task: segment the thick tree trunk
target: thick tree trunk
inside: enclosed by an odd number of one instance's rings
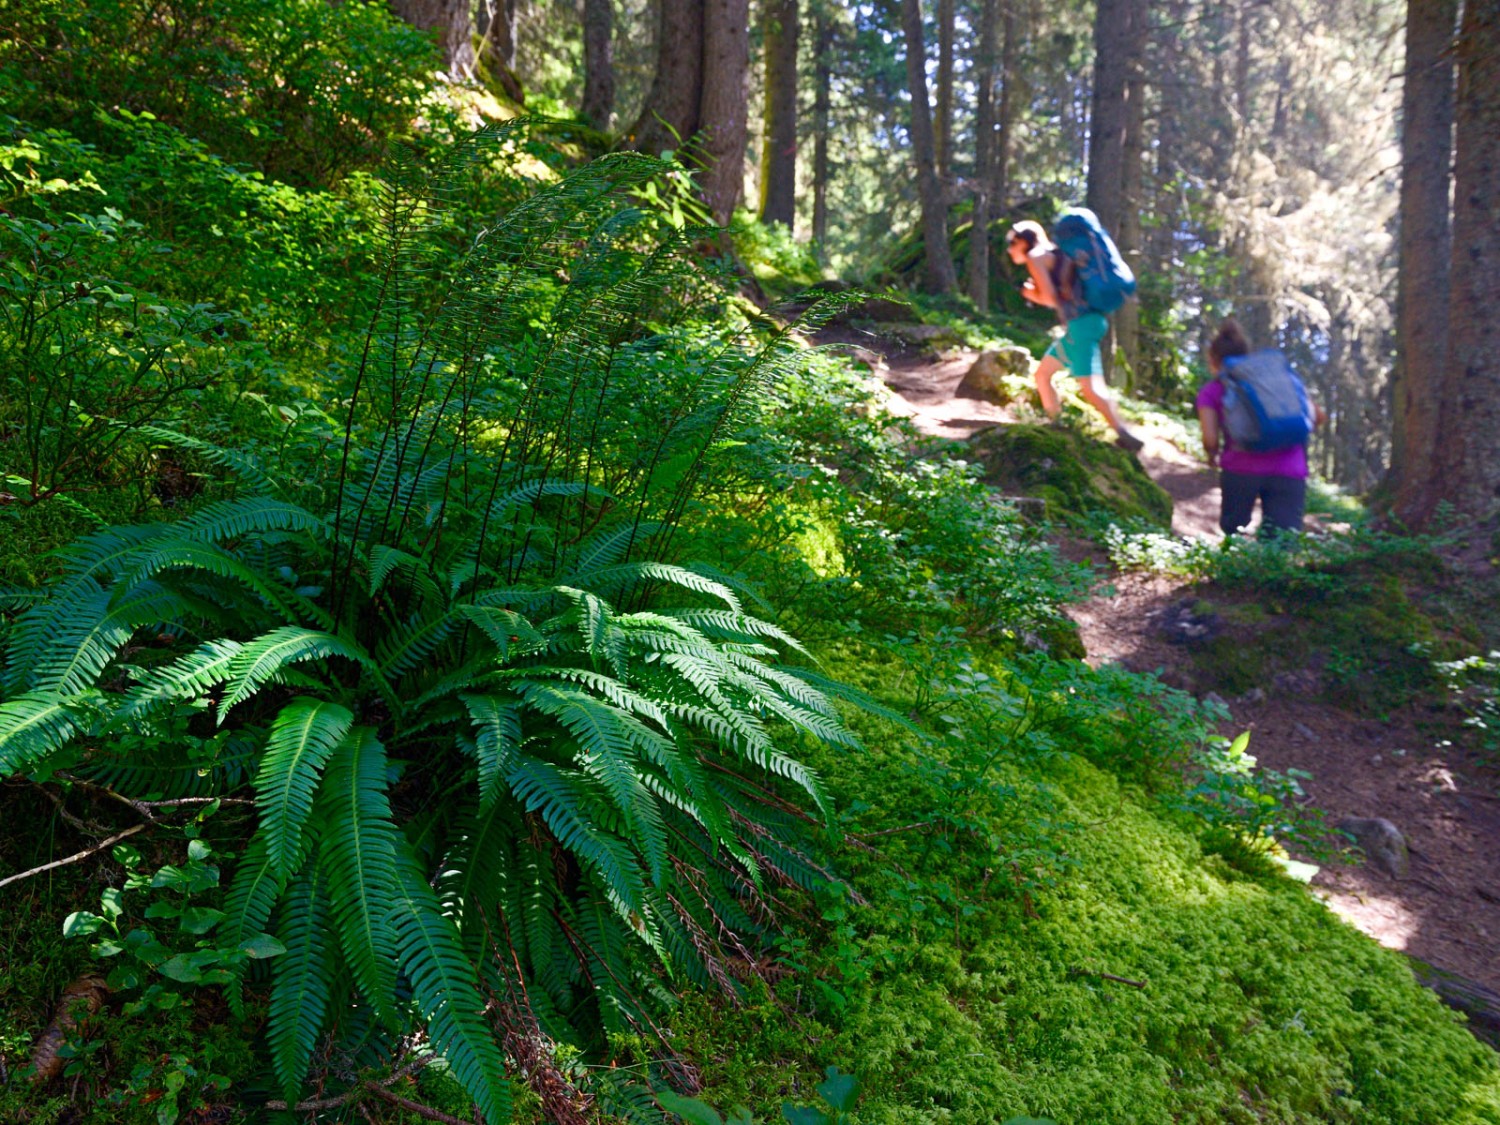
[[[698,132],[700,120],[700,106],[703,94],[704,0],[660,0],[656,73],[640,115],[633,129],[633,148],[654,154],[680,149]]]
[[[1450,500],[1461,513],[1484,520],[1500,508],[1500,319],[1495,315],[1500,306],[1500,4],[1470,0],[1466,3],[1457,48],[1459,72],[1455,124],[1455,183],[1450,274],[1448,340],[1439,447],[1445,451],[1445,471],[1440,478],[1440,498]]]
[[[473,46],[473,24],[468,0],[392,0],[392,11],[401,19],[422,30],[436,33],[444,57],[444,71],[455,81],[470,79],[475,75],[476,58]]]
[[[829,17],[820,8],[817,19],[814,104],[813,109],[814,146],[813,161],[813,201],[812,236],[818,261],[824,263],[826,255],[825,246],[828,222],[829,154],[828,146],[831,114],[831,94],[833,29]]]
[[[1143,0],[1099,0],[1096,11],[1094,81],[1089,138],[1087,203],[1113,237],[1119,238],[1124,205],[1125,161],[1132,73],[1137,70],[1144,29]],[[1104,372],[1107,380],[1112,368],[1113,348],[1103,347]]]
[[[934,131],[935,165],[939,178],[946,183],[952,179],[954,104],[954,66],[955,0],[937,0],[938,48],[938,63]]]
[[[704,134],[701,183],[704,199],[718,225],[726,226],[743,193],[745,156],[748,140],[749,0],[706,0],[703,28],[702,94],[699,123]]]
[[[1005,0],[1001,29],[1001,88],[998,117],[998,135],[994,157],[994,207],[1002,212],[1008,207],[1010,190],[1009,179],[1013,132],[1014,108],[1017,103],[1013,96],[1014,86],[1018,79],[1018,70],[1016,66],[1016,21],[1014,0]]]
[[[990,271],[989,250],[990,194],[992,189],[994,128],[993,93],[995,70],[997,7],[999,0],[981,0],[979,39],[975,67],[977,88],[976,111],[976,127],[975,188],[969,246],[969,294],[980,313],[988,312]]]
[[[1397,354],[1392,387],[1393,435],[1391,473],[1395,486],[1395,511],[1404,516],[1418,515],[1428,509],[1436,462],[1441,385],[1445,367],[1450,245],[1450,196],[1454,102],[1453,39],[1459,0],[1409,0],[1406,27],[1406,65],[1402,112],[1402,174],[1398,252]]]
[[[518,104],[524,104],[524,91],[515,70],[517,0],[492,0],[489,6],[489,16],[481,43],[479,65],[481,72]]]
[[[760,184],[760,217],[763,222],[793,226],[795,219],[799,17],[797,0],[763,0],[763,15],[765,78],[765,107]]]
[[[911,99],[911,134],[921,210],[926,271],[925,288],[932,293],[950,293],[957,281],[948,241],[944,193],[936,171],[933,130],[925,67],[926,61],[922,14],[920,0],[900,0],[906,56],[906,69]]]
[[[583,0],[582,22],[585,78],[581,109],[582,116],[599,130],[607,130],[610,126],[615,97],[615,80],[613,62],[613,0]]]

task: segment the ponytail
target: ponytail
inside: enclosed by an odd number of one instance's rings
[[[1249,354],[1249,343],[1240,325],[1232,318],[1227,318],[1221,325],[1209,346],[1208,353],[1210,360],[1216,367],[1220,366],[1225,358]]]

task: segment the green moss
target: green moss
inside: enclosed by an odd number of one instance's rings
[[[979,434],[970,445],[973,456],[984,466],[984,480],[1004,492],[1037,496],[1046,500],[1050,519],[1063,521],[1078,520],[1093,512],[1103,512],[1122,520],[1144,520],[1160,527],[1171,527],[1172,498],[1152,481],[1135,457],[1066,427],[1011,425]]]
[[[1402,959],[1358,934],[1289,880],[1248,878],[1202,852],[1105,775],[1074,759],[1055,775],[1066,816],[1094,827],[1068,836],[1077,868],[1054,894],[1036,896],[1036,919],[1012,901],[993,901],[969,917],[961,933],[938,935],[901,905],[899,880],[870,877],[861,884],[872,904],[858,915],[868,982],[845,989],[847,1009],[837,1021],[787,1019],[807,981],[778,988],[782,1008],[761,1002],[733,1014],[701,1007],[684,1013],[678,1027],[704,1059],[711,1102],[748,1102],[771,1120],[781,1099],[802,1097],[828,1062],[858,1071],[865,1085],[861,1122],[989,1122],[1024,1113],[1077,1123],[1233,1122],[1490,1123],[1500,1120],[1500,1074],[1494,1054],[1476,1042],[1434,996],[1415,985]],[[1105,973],[1139,982],[1143,988],[1110,980]]]

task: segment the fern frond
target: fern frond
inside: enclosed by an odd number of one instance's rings
[[[289,625],[274,630],[246,643],[231,658],[227,666],[226,689],[219,708],[220,722],[236,704],[250,697],[264,683],[275,680],[284,668],[291,664],[337,656],[357,663],[381,683],[383,695],[389,698],[393,695],[364,651],[332,634]]]
[[[186,538],[208,542],[216,542],[243,537],[252,533],[279,532],[309,532],[325,538],[331,531],[326,522],[300,506],[289,501],[264,497],[214,502],[174,525],[176,533]]]
[[[73,693],[92,685],[104,668],[140,627],[172,620],[179,613],[182,603],[178,594],[147,581],[115,601],[107,590],[75,607],[75,616],[58,624],[44,657],[32,672],[31,683],[39,689]]]
[[[333,1003],[332,989],[337,978],[336,947],[330,928],[328,876],[316,865],[310,865],[292,883],[286,895],[277,936],[287,950],[274,960],[267,1035],[273,1067],[288,1104],[296,1104],[318,1040]]]
[[[271,864],[263,837],[257,833],[236,862],[234,875],[223,903],[225,916],[217,928],[216,939],[231,948],[265,931],[276,902],[283,890],[285,882]],[[237,1018],[244,1018],[241,978],[237,975],[226,987],[228,1001]]]
[[[328,895],[341,946],[359,989],[383,1021],[392,1020],[396,977],[395,948],[388,924],[396,881],[396,842],[398,837],[386,792],[386,757],[384,748],[369,728],[357,727],[334,749],[320,790],[320,845],[317,858],[328,878]]]
[[[502,1125],[509,1117],[511,1100],[502,1058],[494,1036],[483,1019],[484,1001],[476,987],[475,974],[452,922],[443,916],[438,901],[405,841],[398,841],[397,878],[387,925],[392,932],[401,970],[410,983],[413,1000],[427,1025],[429,1039],[490,1125]]]
[[[519,652],[530,652],[543,643],[543,637],[526,618],[511,610],[487,605],[464,605],[457,610],[465,620],[479,628],[497,649],[501,663],[508,661],[513,645]]]
[[[204,642],[195,650],[166,665],[141,673],[136,685],[128,691],[119,717],[126,720],[136,719],[165,703],[200,698],[230,677],[233,661],[244,647],[238,642],[227,639]]]
[[[280,876],[287,876],[301,864],[304,852],[303,827],[311,811],[319,774],[336,747],[348,736],[355,716],[346,708],[323,700],[300,697],[284,706],[273,721],[259,772],[255,780],[256,800],[261,828],[256,840],[264,840],[271,866]]]
[[[644,891],[641,873],[627,845],[616,836],[599,830],[587,807],[590,795],[579,777],[566,775],[551,764],[523,755],[508,780],[512,791],[528,812],[538,812],[561,845],[574,853],[580,862],[596,870],[615,894],[632,909],[639,909]]]
[[[476,741],[481,812],[488,812],[500,794],[501,784],[512,768],[521,743],[520,711],[515,701],[487,695],[464,694],[460,696],[473,721]]]
[[[265,474],[250,456],[164,428],[150,425],[135,425],[130,427],[133,434],[188,451],[210,463],[227,470],[253,491],[262,495],[275,494],[281,491],[279,484]]]
[[[21,773],[63,747],[81,730],[76,713],[76,697],[49,691],[36,691],[0,703],[0,777]]]

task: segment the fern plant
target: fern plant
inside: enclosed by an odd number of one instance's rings
[[[271,931],[287,950],[272,961],[267,1044],[277,1086],[292,1106],[327,1045],[364,1038],[388,1045],[420,1028],[490,1122],[504,1120],[509,1102],[502,1032],[520,1005],[532,1034],[586,1045],[608,1031],[650,1026],[650,999],[662,979],[735,989],[732,966],[769,919],[774,887],[824,877],[797,833],[824,798],[793,750],[800,737],[853,747],[824,682],[785,658],[801,651],[793,638],[748,611],[733,584],[672,556],[671,541],[699,481],[762,387],[798,354],[788,329],[757,339],[720,331],[707,347],[683,314],[726,299],[690,262],[688,241],[630,206],[627,194],[663,171],[660,161],[629,153],[603,159],[542,188],[459,250],[442,202],[474,165],[515,142],[517,125],[476,135],[431,174],[403,165],[389,179],[382,212],[386,253],[361,354],[329,376],[346,402],[345,436],[327,489],[295,483],[321,478],[158,431],[236,477],[236,494],[173,522],[98,530],[60,552],[60,577],[8,627],[0,714],[0,775],[66,770],[132,798],[251,794],[257,818],[226,897],[220,940],[246,942]]]

